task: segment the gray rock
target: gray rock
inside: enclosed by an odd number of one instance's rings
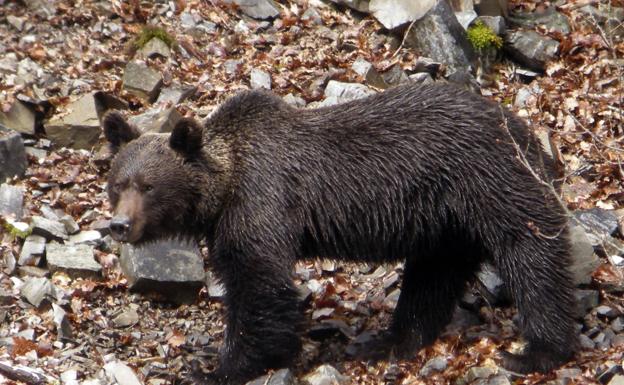
[[[414,71],[418,73],[423,72],[429,73],[433,77],[437,76],[441,66],[442,66],[442,63],[438,62],[426,57],[419,57],[414,65]]]
[[[471,68],[475,59],[474,51],[466,36],[465,31],[456,18],[451,8],[446,0],[437,0],[432,8],[421,18],[412,25],[405,39],[406,46],[416,49],[421,55],[446,64],[449,68],[451,73],[457,70],[467,70]],[[437,36],[433,40],[431,36]]]
[[[579,338],[579,342],[582,348],[587,349],[594,349],[595,345],[594,341],[589,337],[585,334],[580,334]]]
[[[53,284],[46,278],[27,278],[20,290],[20,293],[29,303],[38,308],[43,305],[53,302],[55,297],[55,290]]]
[[[158,108],[152,108],[139,115],[129,117],[128,121],[136,126],[143,133],[170,133],[178,122],[182,119],[182,116],[175,107],[172,107],[162,110]]]
[[[580,318],[584,317],[588,312],[599,304],[599,295],[598,291],[594,290],[576,290],[575,295],[576,300],[578,304],[578,312],[577,316]]]
[[[239,6],[242,12],[248,16],[257,19],[271,19],[279,16],[280,10],[279,6],[272,0],[225,0],[226,3],[233,3]]]
[[[437,0],[422,0],[418,1],[406,0],[370,0],[369,7],[369,11],[386,29],[393,29],[414,21],[420,20],[436,4]],[[454,16],[449,5],[450,13]],[[445,2],[448,0],[440,0]]]
[[[55,15],[56,13],[56,5],[55,7],[56,0],[24,0],[23,2],[27,7],[31,11],[35,14],[41,17],[46,19]]]
[[[102,236],[100,232],[95,230],[88,230],[86,231],[82,231],[76,234],[69,237],[69,242],[75,244],[86,244],[94,246],[97,246],[101,240]]]
[[[624,385],[624,375],[622,375],[618,374],[618,375],[613,376],[607,385]]]
[[[285,102],[290,105],[298,108],[302,108],[306,106],[306,104],[305,100],[300,97],[296,96],[291,93],[289,93],[283,97],[284,102]]]
[[[21,250],[18,262],[19,265],[28,265],[33,263],[31,262],[37,262],[36,259],[44,254],[45,250],[46,240],[44,237],[36,235],[31,235],[26,238]]]
[[[480,94],[480,86],[475,77],[468,70],[460,69],[450,74],[447,79],[450,83],[454,83],[460,87],[477,94]]]
[[[47,137],[51,140],[55,148],[65,147],[69,147],[77,149],[86,149],[90,150],[96,144],[101,133],[97,102],[93,92],[82,96],[77,100],[69,104],[64,112],[64,115],[57,115],[44,125]]]
[[[50,243],[47,245],[46,256],[47,264],[51,272],[61,271],[66,273],[72,277],[100,277],[102,268],[101,265],[95,261],[93,247],[83,244],[73,245],[64,245],[56,243]]]
[[[501,373],[501,374],[496,375],[488,379],[487,384],[488,385],[511,385],[511,383],[509,379],[506,375]]]
[[[559,44],[556,40],[541,35],[534,31],[529,31],[520,30],[508,32],[505,36],[505,44],[504,48],[512,58],[531,69],[538,71],[543,72],[548,61],[553,60],[557,55]]]
[[[369,13],[369,6],[370,0],[331,0],[332,2],[343,5],[363,13]]]
[[[212,298],[222,298],[226,293],[225,288],[222,283],[218,281],[211,271],[206,272],[206,285],[208,289],[208,295]]]
[[[24,29],[24,25],[26,21],[26,18],[22,18],[11,15],[8,15],[6,18],[7,22],[14,27],[17,31],[21,32]]]
[[[64,225],[58,221],[50,220],[46,218],[38,216],[33,216],[31,219],[32,234],[42,236],[48,240],[55,240],[60,241],[68,239],[68,235]]]
[[[58,340],[73,339],[73,333],[71,325],[64,309],[57,305],[58,304],[52,303],[53,313],[53,318],[57,331]]]
[[[306,21],[313,24],[322,25],[323,23],[321,16],[318,11],[317,9],[312,6],[310,6],[301,16],[301,20]]]
[[[394,64],[396,65],[391,66],[387,71],[382,74],[383,79],[386,84],[390,86],[395,86],[404,83],[408,83],[410,80],[406,73],[403,70],[399,64]]]
[[[606,317],[607,318],[612,319],[620,315],[619,311],[618,311],[612,307],[605,305],[600,305],[595,308],[596,314],[602,317]]]
[[[480,16],[476,19],[481,22],[492,30],[495,34],[499,35],[503,35],[506,31],[506,24],[505,19],[501,16]]]
[[[48,270],[34,266],[20,266],[17,270],[19,276],[22,277],[36,277],[40,278],[49,277],[50,274]]]
[[[71,216],[67,214],[59,218],[58,222],[62,223],[65,229],[68,234],[74,234],[81,230],[80,229],[80,228],[72,216]]]
[[[447,358],[441,356],[437,356],[427,361],[419,371],[419,375],[422,377],[428,377],[432,374],[436,372],[442,372],[447,368],[448,362]]]
[[[103,237],[109,234],[110,234],[110,220],[108,219],[100,219],[95,221],[90,224],[90,229],[96,231],[98,231]]]
[[[234,75],[240,71],[242,67],[243,62],[242,60],[228,59],[223,63],[225,71],[228,75]]]
[[[186,303],[194,301],[200,289],[204,284],[205,276],[203,265],[203,260],[196,245],[192,245],[171,240],[155,242],[139,247],[126,244],[122,245],[122,250],[120,262],[123,271],[127,278],[130,289],[142,292],[156,291],[162,294],[169,299],[177,303]]]
[[[434,83],[434,81],[430,74],[425,72],[422,72],[410,75],[409,76],[410,81],[415,82],[413,83],[421,84],[425,85]]]
[[[596,207],[588,210],[579,210],[574,213],[574,217],[578,223],[584,227],[589,232],[588,236],[597,238],[592,239],[594,245],[598,245],[601,239],[608,235],[616,235],[618,231],[618,216],[611,210],[605,210]]]
[[[35,158],[39,161],[46,158],[48,154],[46,150],[28,146],[26,146],[25,149],[26,154],[31,156]]]
[[[16,132],[5,128],[4,126],[0,125],[0,183],[4,182],[6,178],[11,178],[15,176],[21,177],[25,172],[27,161],[22,137]]]
[[[608,2],[606,3],[598,3],[597,7],[593,5],[587,5],[579,8],[579,11],[583,12],[587,17],[596,21],[601,26],[609,31],[608,33],[614,33],[614,37],[622,36],[619,30],[620,25],[624,19],[624,8],[614,6]]]
[[[162,57],[166,58],[170,57],[170,48],[165,42],[158,38],[154,37],[147,42],[137,53],[139,57],[144,59],[149,58]]]
[[[0,59],[0,73],[8,73],[15,74],[17,71],[18,61],[17,56],[14,52],[10,52],[3,55]]]
[[[170,86],[162,89],[158,98],[156,102],[159,104],[166,104],[170,103],[174,106],[180,103],[193,96],[197,92],[197,87],[177,84],[173,84]]]
[[[323,106],[337,104],[366,97],[374,94],[375,92],[364,85],[355,83],[344,83],[332,80],[330,80],[325,89],[325,98],[330,100],[327,103],[323,102]]]
[[[17,131],[17,132],[29,135],[36,135],[37,117],[33,108],[27,103],[17,100],[11,105],[11,106],[7,113],[0,111],[0,124],[11,130]]]
[[[9,216],[16,220],[20,220],[23,213],[23,199],[24,189],[19,186],[14,186],[2,183],[0,186],[0,216]]]
[[[554,6],[552,6],[541,12],[530,12],[514,13],[508,18],[511,23],[516,26],[528,29],[534,29],[539,26],[549,31],[559,32],[563,34],[568,34],[571,30],[566,16],[563,15],[556,10]]]
[[[131,61],[126,66],[123,78],[123,88],[127,91],[152,103],[157,98],[163,83],[161,74],[157,71],[149,67],[144,63],[135,61]]]
[[[570,224],[569,229],[569,237],[571,245],[571,255],[572,261],[571,272],[572,272],[575,285],[588,284],[592,281],[592,274],[600,264],[600,261],[594,252],[593,247],[583,227],[576,225]]]
[[[113,325],[117,328],[123,328],[133,326],[139,322],[139,316],[135,308],[131,307],[125,309],[121,312],[112,318]]]
[[[245,385],[296,385],[297,382],[295,377],[289,369],[281,369],[271,374],[260,377],[252,381],[249,382]]]
[[[118,385],[142,385],[141,381],[138,378],[132,369],[124,363],[120,361],[112,361],[104,364],[104,369],[108,375],[114,378]]]
[[[258,89],[263,88],[269,90],[271,89],[271,78],[270,74],[264,71],[259,69],[253,68],[250,74],[250,85],[252,89]]]
[[[582,375],[582,371],[578,368],[564,368],[556,371],[557,377],[562,378],[574,378]]]
[[[458,21],[462,27],[466,30],[467,30],[471,23],[478,17],[477,13],[473,10],[465,10],[467,11],[455,12],[455,15]]]
[[[312,372],[308,374],[303,377],[303,383],[310,385],[336,385],[343,384],[347,383],[347,378],[340,373],[340,372],[330,365],[325,364],[318,367]]]
[[[610,326],[613,331],[617,333],[624,331],[624,317],[617,317],[612,321]]]
[[[468,384],[478,379],[486,379],[492,377],[498,373],[498,368],[494,367],[484,366],[478,367],[471,367],[464,375],[464,376],[457,380],[456,383],[457,385],[464,384]]]
[[[482,293],[489,303],[493,304],[497,304],[508,299],[507,292],[505,285],[501,278],[499,276],[495,267],[490,264],[484,264],[477,276],[478,281],[481,285]]]
[[[508,4],[507,0],[481,0],[475,3],[475,9],[477,13],[481,16],[501,16],[508,17]]]
[[[194,14],[185,11],[180,14],[180,18],[181,26],[186,29],[190,29],[195,27],[200,20],[200,17],[201,16],[197,15],[197,19]]]
[[[384,89],[388,87],[388,86],[379,72],[375,68],[372,63],[369,62],[362,58],[357,58],[354,62],[351,67],[353,71],[363,78],[366,83],[374,87],[380,88]]]

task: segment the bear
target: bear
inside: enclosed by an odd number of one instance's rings
[[[181,119],[170,134],[142,134],[118,112],[109,112],[102,120],[103,131],[115,154],[109,173],[107,187],[113,216],[109,226],[114,239],[137,244],[165,237],[187,237],[207,242],[212,270],[225,287],[226,333],[217,368],[201,378],[205,384],[241,384],[271,369],[290,366],[301,349],[300,335],[304,319],[293,277],[293,266],[297,260],[320,258],[351,262],[378,263],[405,262],[400,295],[389,326],[359,350],[359,359],[377,359],[389,356],[406,359],[434,341],[449,322],[456,304],[485,261],[495,264],[518,309],[520,329],[527,344],[522,353],[501,352],[504,367],[516,372],[547,372],[570,360],[579,346],[574,320],[575,309],[566,214],[557,195],[554,162],[547,154],[522,119],[492,101],[450,85],[411,85],[399,86],[363,99],[315,109],[296,109],[268,91],[243,91],[227,100],[202,123],[190,118]]]

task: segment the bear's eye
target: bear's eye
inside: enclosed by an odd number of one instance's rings
[[[143,191],[145,192],[149,192],[153,191],[153,186],[151,185],[147,185],[143,186]]]

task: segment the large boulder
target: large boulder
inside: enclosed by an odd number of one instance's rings
[[[1,125],[0,126],[0,183],[6,179],[15,176],[21,177],[25,171],[27,162],[23,139],[20,134]]]

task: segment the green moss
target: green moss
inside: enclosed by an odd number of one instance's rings
[[[157,38],[163,41],[171,49],[175,44],[175,39],[164,29],[160,27],[150,25],[146,25],[136,37],[133,43],[135,49],[139,49],[143,47],[153,38]]]
[[[503,43],[503,39],[499,36],[494,33],[490,28],[481,21],[477,21],[475,24],[468,28],[467,37],[476,51],[482,52],[492,48],[496,50],[502,48]]]
[[[30,235],[31,235],[32,231],[32,227],[29,227],[29,228],[25,230],[21,230],[15,226],[11,223],[3,220],[2,223],[2,227],[14,238],[20,238],[24,239]]]

